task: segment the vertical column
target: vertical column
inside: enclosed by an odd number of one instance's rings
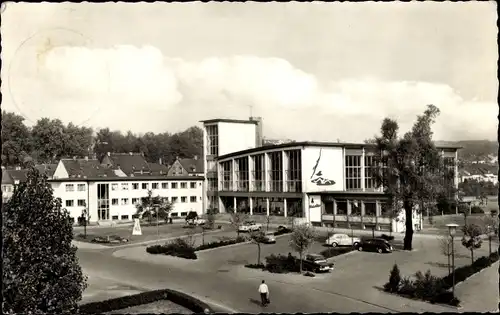
[[[362,191],[365,191],[366,187],[365,186],[365,148],[363,148],[362,151],[361,159],[360,163],[361,167],[361,185]]]
[[[337,202],[334,198],[333,203],[333,215],[336,216],[337,214]]]
[[[250,211],[250,215],[253,215],[253,198],[251,197],[249,197],[249,203]]]
[[[362,228],[364,229],[363,219],[365,214],[365,208],[364,201],[362,200],[359,201],[361,207],[360,220]]]
[[[248,156],[248,177],[248,191],[254,191],[254,169],[252,161],[252,156]]]
[[[284,209],[284,216],[286,219],[287,215],[287,199],[285,198],[283,199]]]
[[[238,191],[238,182],[236,174],[237,174],[236,170],[237,166],[236,160],[234,159],[231,160],[231,164],[232,184],[232,191]]]
[[[266,197],[266,212],[267,214],[265,215],[269,216],[270,214],[270,204],[269,199],[270,198]]]
[[[233,197],[233,207],[235,214],[237,211],[237,201],[236,197]]]
[[[458,163],[458,150],[455,151],[454,166],[454,185],[456,190],[455,199],[458,199],[458,188],[459,182]],[[458,215],[458,206],[456,203],[455,208],[456,215]]]
[[[286,177],[287,171],[286,173],[288,165],[285,151],[283,151],[285,150],[281,151],[282,165],[282,191],[285,192],[287,191],[287,175]]]
[[[269,168],[270,164],[268,160],[268,153],[264,153],[263,157],[264,171],[264,191],[270,191],[269,178]]]

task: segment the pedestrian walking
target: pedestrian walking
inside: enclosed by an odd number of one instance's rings
[[[268,303],[269,305],[269,290],[267,284],[265,284],[265,280],[262,280],[262,282],[260,285],[258,290],[260,294],[261,298],[261,305],[263,306],[267,306]]]

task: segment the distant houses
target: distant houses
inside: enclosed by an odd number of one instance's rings
[[[480,170],[473,173],[463,170],[459,172],[459,178],[460,182],[464,182],[468,180],[475,180],[479,182],[490,182],[494,184],[494,185],[498,184],[498,175],[487,171],[482,171]]]

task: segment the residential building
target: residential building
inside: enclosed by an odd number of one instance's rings
[[[194,156],[193,158],[184,158],[180,159],[177,157],[173,164],[168,170],[168,176],[180,176],[178,175],[187,176],[204,176],[203,164],[203,160],[198,158],[198,156]]]
[[[391,218],[387,198],[381,189],[377,187],[373,174],[375,149],[375,145],[333,142],[295,142],[266,146],[258,146],[262,129],[262,122],[251,119],[247,121],[221,120],[202,121],[205,139],[204,161],[206,165],[206,182],[207,208],[216,208],[220,213],[239,211],[245,212],[257,219],[259,216],[292,217],[297,221],[301,221],[321,226],[329,226],[363,228],[370,224],[375,224],[378,230],[391,230],[397,232],[404,230],[404,211],[396,218]],[[454,185],[458,186],[457,153],[458,147],[439,147],[448,166],[453,168],[455,174]],[[415,211],[414,215],[415,229],[422,228],[422,216]]]

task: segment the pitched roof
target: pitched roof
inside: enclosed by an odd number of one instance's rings
[[[184,159],[179,159],[179,161],[183,168],[189,173],[204,173],[203,160],[199,159],[187,158],[182,158]]]
[[[40,165],[35,165],[35,167],[39,172],[43,173],[49,177],[52,177],[57,167],[57,164],[38,164]]]
[[[107,167],[101,165],[97,159],[60,159],[66,169],[70,178],[79,177],[115,177],[117,176],[112,168]]]
[[[119,167],[125,174],[129,175],[135,172],[139,172],[143,169],[143,172],[151,172],[148,164],[144,157],[139,153],[111,153],[107,156],[112,162],[115,167]]]
[[[164,175],[168,173],[168,168],[166,165],[155,163],[148,163],[150,171],[151,171],[151,175],[155,176],[156,175]]]
[[[27,178],[28,169],[15,170],[9,169],[11,170],[6,170],[13,181],[17,181],[17,180],[21,181],[25,181]]]
[[[7,169],[3,168],[2,169],[2,184],[13,184],[13,180],[10,175]]]

